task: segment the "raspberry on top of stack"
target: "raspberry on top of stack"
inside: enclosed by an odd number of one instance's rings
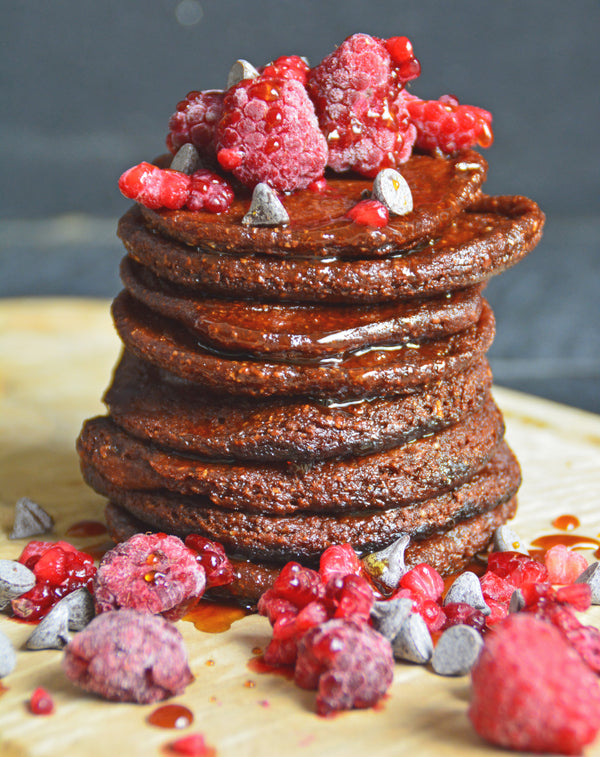
[[[122,217],[118,231],[127,251],[121,269],[124,288],[113,303],[113,317],[125,349],[105,398],[109,414],[85,422],[77,445],[87,483],[110,500],[106,511],[110,532],[117,541],[150,529],[186,537],[194,533],[222,543],[234,566],[234,581],[210,590],[253,605],[290,559],[311,567],[334,544],[349,544],[360,556],[384,549],[404,534],[411,540],[405,556],[409,567],[426,561],[444,575],[457,571],[488,544],[494,530],[515,513],[520,467],[503,439],[503,420],[490,394],[491,376],[485,357],[494,335],[494,317],[481,292],[488,278],[516,263],[540,241],[544,218],[536,204],[524,197],[491,197],[481,193],[487,163],[473,147],[492,144],[491,114],[447,96],[425,102],[406,90],[421,71],[409,40],[354,34],[313,69],[302,57],[287,55],[259,69],[240,59],[233,65],[225,91],[190,92],[169,121],[168,156],[130,168],[118,182],[123,193],[138,203]]]

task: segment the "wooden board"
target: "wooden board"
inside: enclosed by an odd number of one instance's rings
[[[201,730],[220,755],[356,755],[469,756],[507,753],[484,744],[470,728],[466,715],[469,692],[469,677],[445,679],[417,666],[397,665],[391,694],[378,710],[350,712],[327,721],[314,715],[314,694],[300,690],[282,676],[253,674],[247,667],[253,648],[266,646],[270,630],[266,619],[254,616],[237,621],[226,633],[213,634],[197,631],[189,621],[177,623],[184,636],[195,681],[177,701],[191,708],[196,720],[184,731],[164,730],[147,724],[146,718],[156,707],[109,703],[78,691],[61,675],[61,651],[19,652],[17,669],[1,682],[7,689],[0,697],[0,753],[3,757],[55,755],[84,756],[161,754],[163,745],[183,734]],[[74,442],[83,419],[102,411],[101,397],[120,347],[111,325],[108,302],[73,300],[7,300],[0,302],[0,558],[16,558],[24,543],[8,540],[15,500],[26,495],[37,501],[56,517],[56,529],[51,538],[62,538],[69,525],[83,518],[101,519],[104,502],[81,482]],[[600,417],[501,389],[494,392],[507,420],[507,435],[523,466],[524,478],[515,528],[525,540],[552,531],[551,520],[562,514],[574,514],[582,521],[578,532],[595,538],[600,532]],[[29,715],[25,703],[36,686],[44,686],[55,698],[56,713],[47,717]],[[0,628],[20,648],[32,628],[1,616]],[[71,539],[79,548],[98,542],[98,537]],[[600,740],[585,753],[600,757]],[[592,610],[588,622],[600,623],[599,610]]]

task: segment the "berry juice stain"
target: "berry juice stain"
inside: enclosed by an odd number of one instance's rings
[[[552,526],[562,531],[571,531],[579,527],[580,523],[579,519],[575,516],[567,514],[558,517],[552,522]]]
[[[186,706],[175,704],[168,704],[160,707],[155,710],[148,716],[147,721],[152,725],[163,728],[183,729],[191,725],[194,719],[193,713]]]
[[[110,540],[105,540],[105,541],[85,547],[85,553],[91,556],[95,560],[100,561],[104,556],[107,552],[115,547],[115,543]]]
[[[263,674],[267,673],[280,675],[290,680],[294,679],[294,670],[293,666],[279,665],[271,665],[265,662],[262,653],[248,660],[247,667],[252,673]]]
[[[77,537],[85,537],[98,536],[107,533],[107,529],[106,525],[98,521],[92,520],[81,520],[71,525],[66,531],[66,536]]]
[[[205,601],[201,601],[188,613],[182,619],[186,621],[192,622],[197,630],[209,633],[219,633],[229,630],[234,622],[246,616],[250,613],[239,606]]]

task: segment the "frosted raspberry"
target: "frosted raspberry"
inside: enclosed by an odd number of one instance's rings
[[[472,671],[472,691],[469,716],[477,732],[484,738],[493,743],[516,750],[570,754],[580,754],[584,746],[593,741],[600,726],[600,690],[595,676],[552,626],[529,615],[519,613],[504,620],[495,627],[494,632],[487,635],[482,652]]]
[[[393,679],[394,662],[390,642],[366,624],[346,619],[336,619],[314,628],[303,636],[298,646],[298,657],[295,669],[295,683],[304,689],[318,689],[316,705],[319,715],[327,715],[339,710],[372,707],[389,688]]]
[[[191,178],[184,173],[168,169],[161,169],[154,165],[146,162],[142,162],[123,173],[119,180],[119,189],[125,197],[132,199],[151,209],[157,210],[163,207],[170,209],[179,209],[183,207],[188,199],[191,183]]]
[[[214,159],[216,154],[215,145],[216,126],[222,115],[224,92],[217,90],[208,90],[203,92],[193,91],[188,94],[185,99],[178,103],[176,111],[169,120],[169,133],[167,137],[167,147],[174,155],[183,144],[190,143],[194,145],[201,156]]]
[[[103,613],[95,618],[84,630],[76,634],[64,650],[63,669],[68,679],[80,687],[110,700],[144,703],[151,703],[183,692],[193,678],[187,662],[187,656],[181,635],[174,625],[159,616],[124,609]]]
[[[328,165],[336,172],[354,170],[366,176],[375,176],[381,168],[396,167],[407,160],[411,153],[416,136],[416,128],[410,121],[401,87],[404,81],[384,41],[365,34],[355,34],[347,39],[315,68],[311,70],[307,83],[307,89],[314,103],[321,129],[326,138],[329,151]]]
[[[436,100],[422,100],[407,93],[406,104],[411,122],[415,125],[417,132],[415,147],[428,152],[441,152],[447,155],[478,145],[482,147],[489,147],[493,141],[493,133],[491,127],[492,117],[489,112],[476,106],[460,105],[455,97],[446,95]]]
[[[234,197],[234,191],[226,180],[217,174],[206,169],[200,169],[192,174],[189,195],[186,202],[186,207],[191,210],[205,210],[215,213],[225,212],[232,204]]]
[[[310,68],[304,59],[296,55],[282,56],[265,66],[259,69],[261,76],[272,78],[295,79],[305,86]]]
[[[172,621],[182,616],[192,603],[201,597],[205,588],[205,574],[194,553],[177,537],[164,534],[137,534],[106,553],[98,569],[95,582],[95,600],[97,612],[101,613],[110,610],[123,608],[163,615]]]
[[[227,91],[223,107],[223,115],[217,127],[217,158],[224,168],[231,171],[242,183],[251,188],[262,181],[277,191],[284,192],[305,188],[315,179],[322,175],[327,161],[327,145],[319,129],[313,106],[302,84],[294,79],[260,77],[243,80]]]

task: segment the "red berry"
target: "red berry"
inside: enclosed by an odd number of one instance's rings
[[[272,78],[261,76],[243,80],[227,91],[223,106],[223,113],[217,128],[217,159],[224,168],[231,171],[242,183],[251,188],[262,181],[281,193],[306,188],[312,181],[322,175],[327,161],[327,145],[318,125],[313,106],[301,82],[294,78]]]
[[[271,63],[259,69],[261,76],[272,78],[294,79],[305,85],[310,68],[304,59],[296,55],[289,56],[281,56]]]
[[[123,173],[119,180],[119,189],[125,197],[132,199],[151,209],[157,210],[163,207],[170,209],[179,209],[183,207],[188,199],[191,182],[190,177],[183,173],[169,169],[161,169],[147,162],[142,162]]]
[[[407,37],[401,36],[390,38],[384,41],[385,46],[390,54],[391,58],[396,70],[399,81],[404,84],[418,77],[421,71],[421,66],[418,60],[415,58],[412,44]]]
[[[224,92],[217,90],[210,90],[202,92],[194,91],[189,93],[184,100],[178,103],[176,111],[169,120],[169,133],[167,137],[167,147],[174,155],[183,144],[190,143],[194,145],[200,154],[206,157],[214,158],[216,154],[215,146],[216,126],[222,115]]]
[[[483,595],[486,601],[491,600],[502,603],[508,603],[516,587],[507,580],[488,570],[480,579],[480,583]]]
[[[316,627],[303,636],[298,646],[298,657],[295,669],[295,683],[303,688],[318,689],[317,700],[317,712],[321,715],[327,715],[340,710],[369,707],[375,704],[388,689],[393,679],[394,663],[390,642],[366,624],[344,619],[336,619]]]
[[[569,549],[565,545],[559,544],[549,549],[544,555],[544,562],[548,571],[548,579],[551,584],[573,584],[579,576],[588,566],[587,560],[582,554]]]
[[[419,603],[418,612],[424,620],[430,632],[438,631],[445,627],[446,619],[445,609],[440,606],[434,599],[424,599]]]
[[[505,579],[515,587],[519,587],[525,583],[536,583],[548,581],[548,572],[545,565],[522,554],[514,552],[492,552],[488,558],[488,570]]]
[[[346,213],[346,217],[360,225],[376,227],[381,227],[386,226],[389,222],[389,211],[379,200],[362,200],[355,205]]]
[[[321,555],[319,571],[323,582],[326,583],[333,576],[339,574],[343,576],[351,574],[356,575],[362,575],[362,563],[354,550],[350,544],[344,544],[340,545],[333,545],[327,548]]]
[[[39,687],[36,688],[31,697],[29,703],[29,708],[32,714],[39,715],[48,715],[54,713],[54,703],[52,697],[45,689]]]
[[[384,41],[365,34],[355,34],[347,39],[315,68],[311,70],[307,83],[307,89],[314,103],[320,127],[327,140],[329,150],[328,165],[336,172],[354,170],[366,176],[374,176],[384,167],[396,167],[407,160],[411,153],[416,136],[416,128],[410,121],[401,89],[404,78],[398,72]]]
[[[189,757],[216,757],[216,749],[208,745],[205,740],[203,735],[199,733],[195,733],[183,737],[169,744],[168,749],[172,752]]]
[[[488,741],[515,750],[572,754],[579,754],[585,745],[593,741],[600,726],[600,691],[596,677],[567,644],[557,630],[550,625],[529,615],[520,613],[511,616],[496,626],[493,633],[488,634],[481,654],[472,671],[472,691],[469,716],[477,732]]]
[[[345,576],[338,574],[332,576],[326,584],[324,601],[330,610],[330,617],[341,618],[352,618],[364,620],[368,620],[374,600],[373,592],[368,582],[361,576],[349,574]]]
[[[413,95],[405,94],[405,100],[411,122],[415,125],[417,132],[415,145],[420,149],[429,152],[441,152],[448,155],[474,146],[489,147],[493,141],[493,133],[491,128],[492,116],[488,111],[474,106],[460,105],[457,99],[451,96],[444,96],[437,100],[421,100]]]
[[[445,604],[443,608],[446,617],[443,628],[444,630],[454,625],[468,625],[480,631],[484,628],[486,619],[481,611],[465,603],[458,602]]]
[[[319,573],[311,569],[306,568],[295,562],[289,562],[282,569],[274,583],[273,588],[274,594],[294,604],[297,608],[301,608],[313,601],[322,598],[324,590]]]
[[[441,598],[444,587],[444,582],[441,576],[436,570],[426,563],[422,563],[407,572],[401,577],[399,585],[403,588],[409,589],[415,593],[419,598],[437,601]]]
[[[233,579],[233,568],[221,544],[196,534],[192,534],[187,536],[184,543],[186,547],[195,553],[197,562],[201,565],[205,572],[207,588],[229,584]]]

